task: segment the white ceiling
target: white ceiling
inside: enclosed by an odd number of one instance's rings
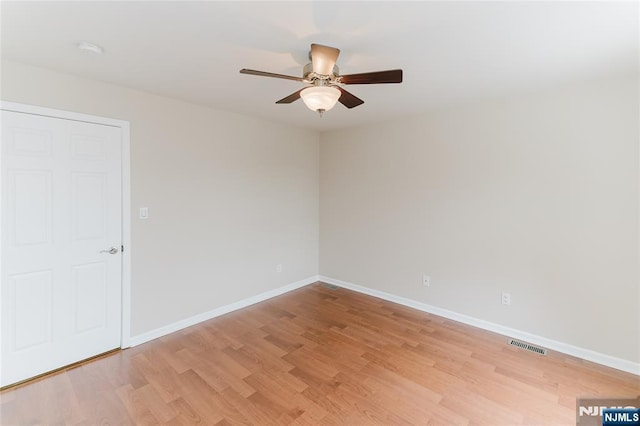
[[[396,116],[416,113],[433,107],[491,97],[610,74],[638,72],[638,36],[639,2],[222,2],[1,2],[2,58],[45,67],[227,110],[318,130],[327,130],[373,122]],[[298,101],[290,105],[277,105],[273,102],[299,89],[299,82],[238,74],[241,67],[299,76],[312,42],[341,48],[338,64],[342,74],[401,68],[405,71],[403,85],[354,85],[346,88],[366,102],[352,111],[338,105],[321,119]],[[75,45],[82,40],[102,45],[106,52],[101,57],[77,50]]]

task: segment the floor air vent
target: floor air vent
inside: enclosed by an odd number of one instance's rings
[[[525,350],[543,355],[547,355],[547,350],[543,348],[532,345],[527,343],[512,339],[510,339],[509,344],[510,345],[518,347]]]
[[[325,283],[321,283],[321,287],[322,286],[329,289],[334,290],[336,290],[340,287],[331,284]]]

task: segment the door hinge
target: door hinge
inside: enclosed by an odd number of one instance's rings
[[[121,252],[124,252],[124,245],[121,245]]]

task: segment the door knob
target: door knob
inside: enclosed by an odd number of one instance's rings
[[[113,254],[117,254],[119,250],[115,247],[111,247],[111,248],[104,250],[100,250],[99,253],[106,253]]]

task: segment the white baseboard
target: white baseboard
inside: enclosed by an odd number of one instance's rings
[[[135,346],[183,329],[199,323],[225,314],[269,299],[313,283],[319,280],[319,276],[316,275],[257,295],[187,318],[130,338],[129,343],[130,346]]]
[[[430,305],[407,298],[324,276],[320,276],[319,281],[334,285],[389,301],[476,327],[538,345],[559,352],[637,375],[640,375],[640,363],[622,359],[565,343],[490,322]]]

